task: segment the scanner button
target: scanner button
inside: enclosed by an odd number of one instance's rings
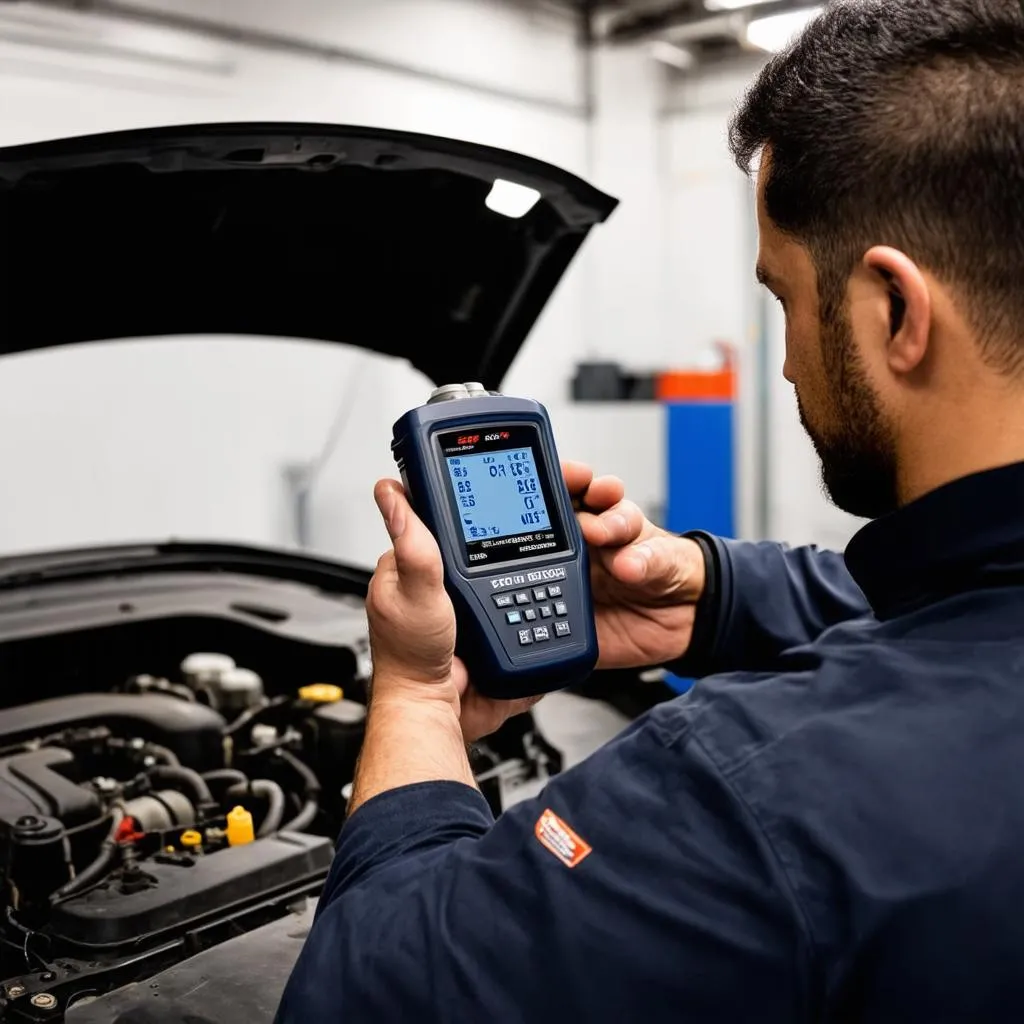
[[[547,593],[544,587],[533,589],[533,596],[535,601],[541,602],[547,599]]]
[[[528,593],[524,592],[515,593],[515,603],[519,605],[524,605],[530,603],[530,597]]]
[[[550,598],[556,598],[562,596],[562,590],[561,586],[549,586],[547,589],[547,596]]]
[[[560,621],[555,623],[555,636],[560,637],[568,636],[571,634],[570,623],[567,621]]]
[[[509,624],[516,625],[520,624],[522,621],[521,611],[515,610],[506,612],[507,620]]]
[[[563,601],[559,601],[554,603],[554,611],[556,616],[564,616],[568,614],[567,604]]]
[[[541,618],[550,618],[552,615],[552,610],[550,605],[542,605],[539,610]]]
[[[518,631],[519,643],[522,647],[533,644],[533,638],[529,629],[524,629]]]
[[[540,626],[538,627],[534,627],[533,632],[534,639],[539,642],[549,640],[550,636],[548,628],[545,626]]]
[[[524,610],[523,614],[526,621],[531,622],[536,621],[537,617],[537,613],[533,608],[529,608]]]
[[[499,609],[504,608],[508,608],[513,606],[513,596],[510,594],[504,594],[493,597],[495,604]]]

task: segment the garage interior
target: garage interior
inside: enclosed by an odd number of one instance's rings
[[[562,279],[501,383],[503,392],[543,402],[550,414],[561,455],[623,478],[627,493],[652,521],[674,530],[701,528],[744,539],[771,539],[842,549],[861,523],[836,510],[822,494],[818,466],[782,372],[783,317],[754,281],[756,239],[751,182],[732,164],[725,141],[728,116],[760,67],[818,8],[799,0],[208,0],[7,0],[0,4],[0,147],[142,128],[249,122],[364,126],[461,140],[522,154],[571,172],[619,201]],[[4,556],[177,542],[254,546],[371,570],[389,542],[371,498],[374,481],[395,471],[389,446],[393,421],[424,401],[436,383],[406,361],[348,345],[216,334],[101,341],[9,354],[0,367],[0,459],[6,483],[0,538]],[[636,710],[592,695],[554,694],[537,707],[538,730],[569,767],[624,728]],[[546,777],[530,773],[507,782],[506,804],[540,792]],[[16,984],[7,997],[32,996],[41,1020],[51,1011],[50,988]],[[123,280],[111,272],[96,303],[122,303]],[[144,246],[131,256],[137,267],[166,265]],[[82,1002],[80,1024],[114,1019]],[[324,235],[316,246],[345,249],[349,239]],[[140,663],[133,672],[169,675],[174,668]],[[28,560],[8,570],[18,580],[36,571]],[[338,318],[347,316],[344,280],[338,282]],[[426,350],[445,346],[444,336],[415,339]],[[188,979],[168,982],[168,991],[186,991]],[[708,441],[694,460],[694,433]],[[40,250],[37,273],[48,275],[47,259]]]
[[[135,127],[235,121],[303,121],[396,128],[485,143],[538,158],[580,175],[622,203],[580,254],[502,384],[507,393],[537,397],[554,416],[561,452],[624,478],[628,492],[655,521],[664,520],[669,481],[665,410],[658,401],[574,402],[572,384],[580,365],[616,363],[624,374],[646,375],[716,366],[723,342],[734,351],[739,375],[734,477],[736,534],[843,545],[855,526],[821,497],[814,460],[781,375],[779,321],[754,284],[749,182],[732,165],[723,140],[728,114],[765,56],[745,42],[746,22],[794,5],[647,1],[594,4],[588,21],[575,4],[462,0],[306,0],[288,7],[256,0],[111,2],[0,3],[1,143],[7,145]],[[3,519],[4,550],[17,552],[165,537],[219,538],[312,550],[371,568],[385,541],[368,495],[375,479],[392,471],[387,445],[347,444],[354,437],[386,436],[398,414],[420,401],[429,383],[400,365],[339,346],[246,344],[222,339],[101,347],[17,357],[0,374],[3,459],[11,494]]]
[[[813,9],[805,3],[724,0],[626,0],[580,4],[547,0],[308,0],[287,6],[250,0],[51,1],[0,4],[0,144],[9,145],[137,127],[237,121],[303,121],[395,128],[479,142],[533,156],[580,175],[622,203],[572,266],[502,383],[505,392],[536,397],[552,414],[561,454],[623,478],[629,495],[656,522],[671,522],[671,489],[718,491],[707,526],[740,536],[843,547],[858,524],[826,502],[782,367],[782,318],[754,283],[750,184],[731,163],[724,141],[727,116],[765,58]],[[9,488],[2,529],[4,550],[15,553],[167,538],[205,538],[307,550],[371,569],[386,541],[370,496],[374,480],[393,471],[385,440],[397,415],[421,401],[430,383],[406,364],[350,347],[217,338],[115,343],[21,355],[6,361],[0,379],[0,452]],[[576,398],[580,367],[649,381],[652,375],[719,370],[731,358],[737,379],[730,436],[712,468],[681,463],[668,404],[644,393]],[[678,513],[693,523],[705,511],[700,502]]]

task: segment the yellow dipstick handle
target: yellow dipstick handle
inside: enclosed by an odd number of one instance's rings
[[[241,806],[236,806],[227,814],[227,825],[226,832],[227,840],[230,846],[242,845],[253,842],[255,838],[253,819],[251,813]]]

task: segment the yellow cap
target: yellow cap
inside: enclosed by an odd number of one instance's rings
[[[332,703],[342,700],[344,695],[341,687],[332,684],[318,683],[304,686],[298,690],[300,700],[318,703]]]
[[[180,838],[181,845],[185,847],[197,847],[201,845],[202,841],[202,836],[198,831],[192,830],[183,832]]]
[[[226,834],[229,845],[233,846],[246,844],[251,842],[255,839],[253,820],[251,813],[241,806],[236,806],[227,814],[227,823]]]

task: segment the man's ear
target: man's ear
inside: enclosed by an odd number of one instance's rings
[[[877,246],[866,252],[863,261],[864,268],[881,279],[887,288],[890,311],[890,334],[887,351],[887,359],[893,372],[901,374],[911,373],[918,368],[926,356],[931,333],[932,311],[931,295],[926,281],[919,267],[905,254],[891,247]]]

